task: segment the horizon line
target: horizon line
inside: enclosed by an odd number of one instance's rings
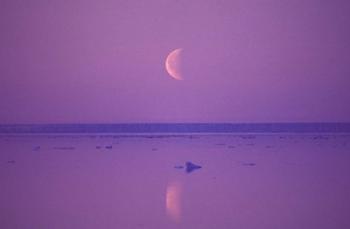
[[[131,133],[135,134],[150,133],[328,133],[350,133],[350,122],[278,122],[260,123],[256,122],[252,123],[247,122],[243,123],[228,123],[224,122],[220,123],[143,123],[65,123],[33,124],[0,124],[0,134],[34,134],[65,133],[69,134],[80,133]]]

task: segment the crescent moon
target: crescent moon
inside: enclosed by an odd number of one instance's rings
[[[167,71],[170,76],[177,80],[183,80],[183,76],[181,70],[181,60],[182,48],[178,48],[169,53],[169,54],[166,59],[165,64],[166,71]]]

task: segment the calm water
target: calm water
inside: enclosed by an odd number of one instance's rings
[[[91,228],[225,228],[300,228],[329,228],[346,229],[350,228],[349,214],[350,210],[350,135],[267,135],[146,135],[142,136],[100,135],[79,135],[0,136],[0,228],[40,229]]]

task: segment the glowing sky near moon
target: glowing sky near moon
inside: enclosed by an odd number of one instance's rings
[[[78,123],[159,122],[337,122],[350,121],[350,76],[350,32],[348,28],[350,19],[350,2],[343,0],[299,0],[291,1],[269,0],[171,0],[130,1],[94,0],[90,1],[76,0],[49,1],[39,0],[28,1],[12,0],[1,0],[0,8],[0,123]],[[164,69],[164,61],[169,52],[179,47],[184,48],[183,68],[186,73],[186,80],[179,82],[171,80]]]

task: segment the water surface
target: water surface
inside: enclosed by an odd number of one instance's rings
[[[201,135],[114,135],[44,135],[0,136],[0,228],[33,228],[37,229],[44,228],[60,229],[71,228],[209,228],[245,228],[249,229],[262,228],[336,228],[341,229],[350,228],[350,220],[348,216],[350,209],[350,165],[350,135],[310,134],[283,134],[265,135],[261,134]],[[201,167],[190,172],[185,171],[188,161]]]

